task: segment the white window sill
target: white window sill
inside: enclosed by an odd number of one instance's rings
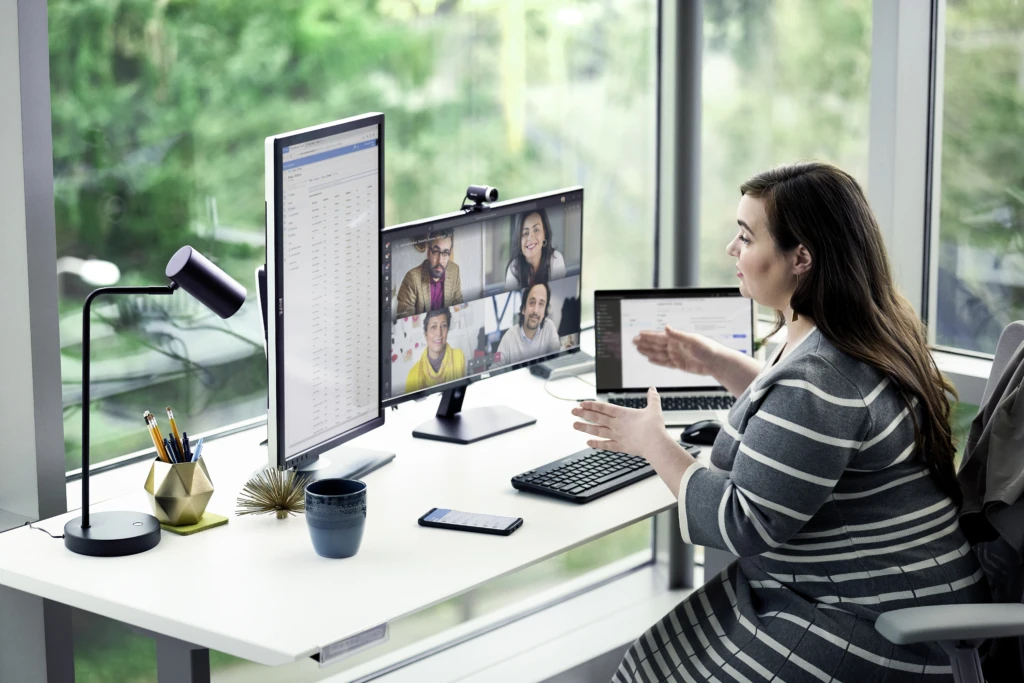
[[[959,394],[959,401],[980,406],[984,391],[992,366],[992,360],[974,357],[941,351],[933,350],[932,355],[940,371],[950,379],[956,387]]]

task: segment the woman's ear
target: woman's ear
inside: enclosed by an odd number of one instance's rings
[[[801,276],[807,273],[811,269],[812,261],[811,255],[804,245],[800,244],[792,251],[792,271],[794,275]]]

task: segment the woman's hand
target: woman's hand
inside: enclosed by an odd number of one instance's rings
[[[654,364],[700,375],[712,375],[720,345],[703,335],[678,331],[667,325],[663,332],[649,331],[642,331],[633,340],[637,350]]]
[[[574,429],[600,438],[586,441],[589,447],[627,453],[649,459],[653,451],[672,444],[672,439],[664,426],[659,395],[653,387],[648,390],[648,406],[643,409],[632,409],[601,402],[585,401],[571,411],[575,415],[587,422],[574,422]]]

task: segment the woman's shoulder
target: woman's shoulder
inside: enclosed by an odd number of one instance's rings
[[[816,328],[811,334],[790,357],[767,372],[757,383],[762,391],[772,384],[806,382],[823,393],[849,400],[862,399],[871,394],[884,379],[884,374],[879,369],[840,350]]]

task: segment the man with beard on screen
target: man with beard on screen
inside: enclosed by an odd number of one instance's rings
[[[438,310],[451,305],[463,303],[459,270],[458,265],[451,261],[454,240],[453,231],[448,229],[437,232],[428,233],[426,240],[426,259],[418,266],[408,271],[404,277],[397,294],[397,317],[401,318],[429,311]]]
[[[497,365],[507,365],[556,352],[560,349],[557,327],[549,317],[550,311],[550,289],[547,283],[540,283],[523,291],[519,320],[519,324],[512,327],[504,334],[498,348],[499,358]]]

